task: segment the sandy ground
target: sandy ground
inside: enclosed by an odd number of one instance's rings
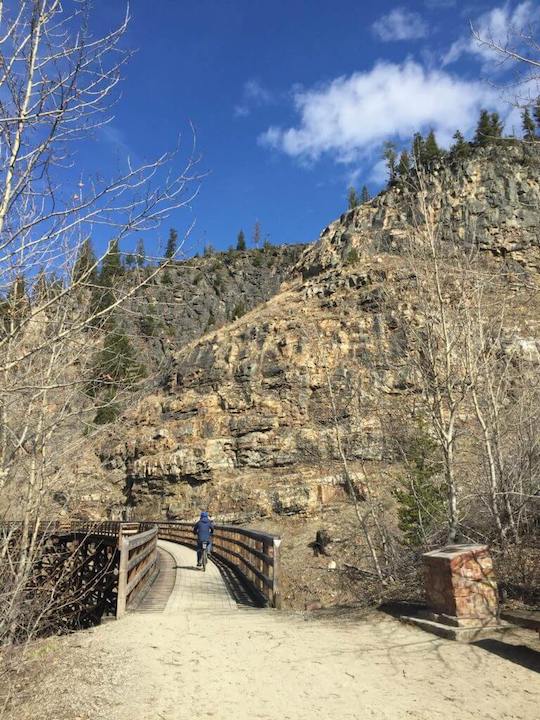
[[[12,717],[54,720],[179,720],[205,717],[223,720],[333,720],[462,719],[538,720],[540,705],[540,676],[534,668],[538,656],[532,649],[518,648],[513,661],[498,655],[499,643],[489,648],[442,640],[376,612],[365,618],[332,619],[235,606],[215,568],[205,574],[189,569],[194,553],[174,545],[175,561],[178,568],[175,587],[166,605],[147,603],[145,612],[132,614],[118,622],[112,622],[65,640],[64,660],[53,667]],[[540,647],[530,633],[531,647]]]

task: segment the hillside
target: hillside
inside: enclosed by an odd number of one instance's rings
[[[437,435],[432,399],[444,386],[463,395],[455,407],[454,465],[459,469],[460,517],[474,517],[474,530],[461,525],[465,537],[496,538],[495,517],[507,524],[523,492],[532,493],[540,462],[536,449],[540,339],[538,296],[540,257],[538,224],[540,206],[538,158],[527,146],[514,145],[483,148],[465,162],[440,164],[423,179],[397,183],[373,200],[340,216],[290,265],[286,249],[282,264],[269,267],[270,279],[244,293],[247,313],[227,322],[238,295],[225,258],[204,259],[217,272],[230,274],[228,304],[212,291],[209,278],[193,303],[189,299],[195,268],[179,265],[173,282],[159,285],[158,293],[172,292],[186,312],[177,322],[185,339],[168,358],[166,378],[80,455],[73,474],[78,480],[70,499],[84,515],[191,518],[204,506],[222,522],[254,522],[287,535],[284,549],[286,601],[298,607],[317,598],[324,604],[349,601],[358,595],[358,582],[369,595],[370,563],[365,531],[379,537],[375,544],[386,562],[401,567],[410,550],[399,541],[404,516],[415,539],[420,529],[414,516],[403,514],[411,502],[410,483],[420,477],[434,506],[421,528],[426,543],[444,541],[445,455]],[[463,342],[502,379],[498,392],[505,394],[497,416],[499,476],[487,475],[486,444],[469,390],[473,372],[478,404],[485,414],[489,405],[484,371],[466,368]],[[453,334],[449,376],[432,378],[424,366],[426,349],[440,353],[440,309]],[[311,542],[321,526],[330,535],[341,572],[322,579],[327,559],[309,560]],[[434,269],[426,229],[431,228],[441,253],[435,273],[443,278],[439,310],[433,285]],[[493,483],[522,489],[505,496],[506,510],[491,505]],[[536,513],[534,501],[520,517],[520,533],[529,532]],[[221,327],[208,327],[208,307],[219,309]],[[442,356],[433,358],[432,371],[440,374]],[[178,279],[186,271],[192,280],[181,287]],[[489,339],[489,352],[482,351],[483,336]],[[396,491],[405,492],[398,507]],[[443,402],[442,421],[450,410]],[[512,524],[503,533],[518,532]],[[354,541],[341,545],[344,536]]]
[[[142,400],[138,408],[126,417],[127,431],[119,444],[112,439],[101,451],[105,464],[125,471],[127,499],[142,515],[168,512],[177,515],[191,514],[203,504],[226,518],[239,520],[256,515],[303,512],[317,507],[322,496],[329,497],[339,488],[340,465],[329,406],[327,375],[332,379],[339,397],[340,426],[347,439],[347,456],[356,464],[369,461],[377,468],[393,461],[382,427],[382,409],[400,408],[410,380],[403,317],[412,307],[410,268],[403,253],[403,241],[410,228],[410,203],[417,199],[413,191],[397,185],[365,206],[349,211],[323,231],[319,242],[305,250],[279,293],[236,321],[206,335],[176,353],[166,386]],[[540,269],[538,167],[524,156],[521,148],[491,148],[458,168],[442,168],[432,174],[428,197],[444,233],[458,237],[464,244],[476,242],[485,256],[485,261],[505,270],[505,283],[537,283]],[[514,336],[535,342],[539,332],[534,312],[523,317],[523,327],[512,329]]]
[[[301,245],[278,246],[268,245],[263,248],[243,251],[211,252],[201,257],[175,261],[166,270],[155,276],[151,282],[141,288],[136,297],[126,304],[124,320],[135,337],[139,339],[139,347],[149,349],[154,360],[162,360],[172,352],[176,352],[209,330],[218,328],[232,321],[276,294],[282,282],[298,259],[305,246]],[[129,273],[125,281],[130,285]]]

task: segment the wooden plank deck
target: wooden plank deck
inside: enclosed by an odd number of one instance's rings
[[[158,544],[159,554],[160,572],[155,582],[139,605],[136,612],[175,614],[196,611],[233,611],[237,609],[238,589],[216,565],[210,561],[205,572],[197,568],[195,551],[176,543],[160,540]],[[245,604],[252,604],[246,595],[238,599]]]

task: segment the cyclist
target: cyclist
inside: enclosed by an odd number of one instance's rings
[[[210,520],[208,512],[202,511],[198,521],[193,528],[193,533],[197,535],[197,567],[201,567],[202,563],[202,558],[203,542],[208,542],[207,551],[209,554],[212,548],[211,537],[214,531],[214,526],[212,521]]]

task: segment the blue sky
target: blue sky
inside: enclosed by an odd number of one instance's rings
[[[126,40],[137,52],[125,71],[122,95],[111,129],[95,146],[96,157],[106,170],[113,154],[148,158],[175,144],[179,132],[184,133],[186,151],[190,141],[189,122],[196,128],[198,148],[203,157],[200,168],[209,172],[191,208],[174,211],[160,232],[144,240],[149,245],[166,236],[171,225],[181,232],[194,218],[197,223],[184,249],[189,256],[208,243],[221,250],[235,244],[238,230],[243,227],[249,240],[256,219],[274,244],[315,240],[322,229],[345,209],[348,184],[367,184],[374,195],[381,187],[380,145],[388,137],[404,143],[415,131],[434,127],[443,145],[458,127],[470,136],[481,107],[497,108],[505,115],[511,111],[487,79],[494,75],[494,63],[488,52],[470,42],[469,21],[500,38],[511,28],[538,18],[538,2],[458,2],[451,0],[418,0],[408,3],[312,0],[197,0],[132,0],[132,19]],[[115,0],[115,11],[101,9],[98,21],[104,27],[120,18],[121,0]],[[507,122],[515,125],[515,111]]]

